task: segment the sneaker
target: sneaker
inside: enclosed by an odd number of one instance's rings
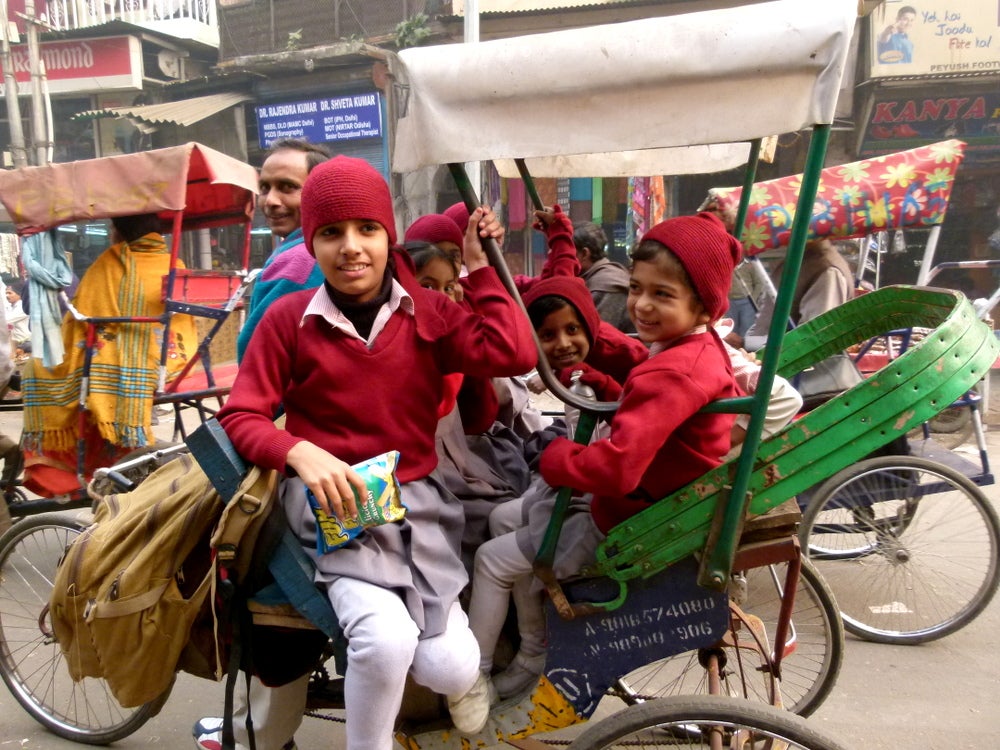
[[[545,660],[545,654],[531,657],[525,656],[518,652],[508,667],[493,677],[493,684],[500,698],[505,699],[524,692],[535,685],[543,671]]]
[[[448,697],[448,707],[455,728],[465,735],[471,735],[478,734],[485,726],[489,718],[491,705],[496,701],[496,693],[490,678],[484,674],[480,672],[475,683],[465,694],[455,697]]]
[[[193,733],[195,741],[195,747],[201,750],[222,750],[222,737],[223,717],[205,717],[196,722],[193,727]],[[281,750],[298,750],[293,737],[283,746]]]

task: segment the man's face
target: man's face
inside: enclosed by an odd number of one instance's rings
[[[307,153],[292,149],[282,149],[267,158],[261,167],[259,179],[259,205],[272,232],[279,237],[286,237],[301,226],[301,189],[308,175]]]

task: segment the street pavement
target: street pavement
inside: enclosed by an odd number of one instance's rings
[[[918,646],[894,646],[865,642],[848,635],[843,665],[834,691],[809,721],[850,748],[876,750],[918,747],[922,750],[979,750],[995,746],[1000,733],[1000,653],[995,635],[1000,631],[1000,596],[972,623],[955,634]],[[195,719],[222,711],[223,685],[181,675],[163,711],[134,734],[113,746],[127,750],[155,747],[168,749],[193,747],[190,730]],[[66,750],[80,746],[49,734],[22,710],[7,691],[0,687],[0,750]],[[300,750],[343,747],[343,724],[307,717],[296,736]],[[991,391],[991,407],[987,412],[987,446],[993,466],[1000,466],[1000,373],[994,373]],[[9,434],[19,434],[20,412],[0,412],[0,427]],[[606,698],[597,711],[600,717],[621,708],[616,699]],[[995,507],[1000,510],[1000,487],[993,485],[983,489]],[[167,439],[172,425],[166,418],[157,430]],[[559,737],[572,736],[576,730],[564,730]],[[972,451],[968,445],[958,450]]]

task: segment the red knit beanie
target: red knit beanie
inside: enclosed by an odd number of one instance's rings
[[[470,213],[466,207],[465,203],[460,201],[449,206],[442,214],[447,216],[453,220],[462,230],[463,234],[468,225]]]
[[[585,332],[592,345],[597,338],[601,322],[600,316],[590,292],[582,278],[571,276],[553,276],[547,278],[536,280],[524,293],[522,298],[526,308],[530,307],[532,303],[545,296],[556,296],[564,299],[576,309],[586,330]]]
[[[703,212],[693,216],[685,216],[669,219],[654,226],[642,237],[642,241],[653,240],[665,246],[678,258],[688,275],[711,320],[715,321],[723,315],[728,306],[728,298],[733,270],[742,257],[742,246],[736,238],[727,232],[722,222],[715,214]]]
[[[387,183],[380,173],[365,160],[339,155],[313,168],[303,186],[301,196],[301,210],[303,235],[306,246],[312,254],[312,240],[317,229],[336,222],[354,219],[374,220],[381,224],[388,233],[390,246],[396,244],[396,229],[392,198]]]
[[[435,244],[442,241],[452,242],[462,250],[464,246],[464,231],[450,218],[443,214],[429,214],[420,217],[407,228],[404,237],[405,241],[421,241]]]

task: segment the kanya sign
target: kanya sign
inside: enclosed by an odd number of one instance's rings
[[[858,129],[860,136],[858,154],[867,157],[891,153],[947,138],[959,138],[967,144],[966,151],[967,161],[971,164],[981,164],[1000,161],[1000,92],[996,87],[962,88],[953,86],[947,89],[930,89],[921,86],[920,92],[902,96],[894,92],[881,93],[869,102],[863,126]]]

